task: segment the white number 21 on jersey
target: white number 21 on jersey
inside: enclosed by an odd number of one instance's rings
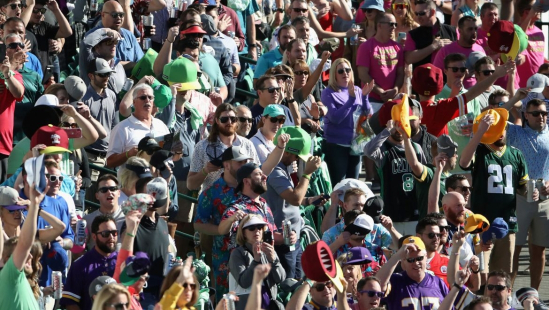
[[[488,173],[492,175],[488,179],[487,192],[495,194],[514,194],[513,182],[512,175],[512,165],[507,165],[502,169],[500,165],[490,164],[488,167]]]
[[[404,298],[402,301],[402,306],[403,308],[408,307],[412,305],[414,310],[422,310],[424,306],[430,306],[430,310],[436,310],[439,308],[440,304],[440,299],[435,297],[421,297],[421,299],[408,297],[409,298]]]

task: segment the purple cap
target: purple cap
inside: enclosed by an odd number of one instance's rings
[[[130,286],[139,280],[141,276],[145,274],[149,271],[151,263],[148,255],[144,252],[138,252],[133,256],[128,257],[125,262],[125,267],[122,271],[120,275],[120,283],[126,286]]]

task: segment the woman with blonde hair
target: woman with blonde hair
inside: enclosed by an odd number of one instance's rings
[[[108,284],[103,287],[96,296],[93,303],[92,310],[126,310],[130,309],[130,299],[131,297],[129,291],[122,285],[112,283],[114,284]]]
[[[237,232],[236,240],[239,246],[234,249],[231,253],[229,261],[229,290],[234,292],[240,298],[236,305],[236,310],[244,310],[246,305],[247,300],[251,292],[252,281],[255,267],[261,264],[270,264],[272,268],[269,274],[263,283],[263,290],[270,296],[269,301],[263,300],[261,309],[270,309],[269,305],[275,301],[277,294],[277,284],[282,282],[286,277],[286,273],[275,251],[273,240],[262,240],[268,225],[259,215],[248,214],[240,222]]]
[[[45,90],[44,94],[49,94],[54,95],[59,99],[59,103],[60,105],[69,103],[69,96],[63,83],[57,83],[51,85]]]
[[[119,206],[125,201],[132,195],[136,194],[136,190],[135,186],[137,181],[142,178],[148,177],[152,177],[150,170],[149,162],[145,159],[135,156],[131,156],[127,161],[124,167],[121,168],[118,172],[118,178],[120,182],[120,189]]]
[[[193,258],[188,256],[183,265],[172,268],[165,278],[162,284],[160,292],[161,299],[159,303],[162,307],[163,310],[179,309],[184,310],[188,310],[195,309],[193,305],[197,303],[200,294],[199,289],[198,280],[194,272],[194,267],[192,267]]]
[[[357,154],[352,153],[351,146],[355,131],[354,113],[360,108],[361,115],[372,115],[372,108],[368,100],[368,96],[374,85],[373,80],[362,88],[355,86],[353,71],[349,60],[342,58],[335,60],[330,70],[330,76],[328,87],[322,92],[321,101],[328,108],[328,112],[324,118],[324,134],[325,142],[323,147],[323,151],[325,155],[325,161],[328,167],[332,184],[336,184],[344,178],[358,178],[360,169],[361,157]]]
[[[400,32],[407,34],[411,30],[420,26],[414,19],[412,13],[413,8],[410,0],[393,0],[391,4],[392,13],[395,17],[397,24],[397,28],[395,29],[395,33],[398,37],[392,39],[396,41],[402,45],[404,45],[405,39],[399,40],[398,35]]]

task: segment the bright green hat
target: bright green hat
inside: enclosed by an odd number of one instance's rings
[[[154,81],[151,86],[153,89],[155,99],[154,100],[154,104],[160,109],[162,109],[169,105],[172,99],[172,94],[171,90],[168,86],[161,84],[158,80],[154,79]]]
[[[189,60],[180,56],[169,64],[169,71],[167,75],[168,79],[167,80],[170,86],[174,84],[181,83],[181,87],[177,91],[194,90],[202,88],[197,77],[197,69],[196,64]]]
[[[312,155],[310,154],[311,150],[311,136],[306,131],[299,127],[293,126],[287,126],[279,129],[273,141],[277,141],[279,135],[286,133],[290,135],[290,139],[286,145],[285,151],[296,155],[304,161],[306,162]]]
[[[155,76],[153,68],[154,62],[158,54],[157,52],[150,48],[144,55],[137,63],[132,70],[131,75],[138,80],[147,75]]]
[[[281,115],[285,115],[284,111],[280,105],[276,104],[270,104],[264,109],[263,116],[276,117]]]

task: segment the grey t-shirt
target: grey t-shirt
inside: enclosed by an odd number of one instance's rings
[[[86,220],[87,224],[87,242],[86,247],[89,249],[93,248],[96,245],[91,236],[91,229],[93,221],[96,217],[102,214],[99,209],[84,216],[84,220]],[[111,214],[115,221],[117,230],[119,234],[118,243],[121,243],[123,238],[120,237],[121,230],[122,226],[125,222],[125,216],[123,212],[121,207],[118,207],[118,210]]]
[[[299,206],[295,206],[290,204],[279,195],[288,189],[289,189],[294,187],[287,167],[283,163],[279,163],[271,173],[268,178],[267,183],[268,190],[263,196],[273,213],[275,223],[277,227],[282,228],[282,220],[291,220],[291,227],[299,237],[300,231],[304,225],[304,221],[301,217]]]
[[[89,146],[86,147],[86,149],[98,152],[107,152],[108,148],[109,138],[111,130],[120,122],[116,112],[116,102],[117,98],[115,93],[111,90],[109,88],[105,89],[103,96],[99,95],[90,85],[88,88],[86,93],[82,99],[82,102],[89,107],[91,116],[99,122],[103,126],[107,133],[106,137],[98,140]]]

